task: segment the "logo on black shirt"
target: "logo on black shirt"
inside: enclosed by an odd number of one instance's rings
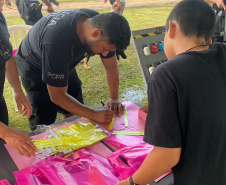
[[[48,77],[49,75],[52,79],[57,80],[55,79],[60,79],[60,80],[64,79],[64,74],[56,74],[49,72],[48,73]]]
[[[8,59],[11,57],[11,53],[10,55],[9,50],[4,44],[3,46],[1,39],[0,42],[0,54],[4,59]]]
[[[47,18],[51,17],[52,18],[49,24],[48,25],[48,26],[52,26],[57,24],[59,20],[60,20],[66,15],[70,14],[70,12],[64,11],[58,11],[60,12],[55,12],[48,15],[45,17]]]

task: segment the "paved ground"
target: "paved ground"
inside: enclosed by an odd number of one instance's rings
[[[105,4],[102,0],[93,0],[95,1],[83,2],[76,2],[60,3],[60,6],[58,7],[57,8],[54,4],[53,7],[56,10],[54,11],[70,9],[85,8],[97,9],[100,8],[109,8],[110,10],[110,4],[109,2]],[[177,2],[180,0],[127,0],[127,4],[126,5],[127,7],[132,6],[143,6],[152,4],[169,3],[173,2]],[[3,12],[5,16],[14,16],[19,15],[19,14],[14,3],[12,3],[12,7],[10,8],[8,8],[4,6],[4,8]],[[43,6],[43,12],[45,12],[46,8],[47,7]]]

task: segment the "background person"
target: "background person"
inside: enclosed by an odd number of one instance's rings
[[[57,112],[61,113],[63,119],[73,115],[78,115],[89,119],[99,123],[110,123],[114,114],[121,114],[124,108],[119,99],[119,78],[117,62],[115,54],[115,49],[126,49],[130,42],[130,38],[131,34],[129,25],[126,19],[121,15],[114,13],[99,14],[98,12],[88,9],[62,11],[53,13],[43,18],[35,24],[23,41],[20,46],[16,56],[18,68],[22,78],[22,82],[28,95],[28,98],[33,108],[33,112],[29,121],[31,130],[35,130],[37,124],[44,124],[48,125],[54,123],[56,118]],[[112,110],[93,110],[83,105],[81,82],[76,72],[75,67],[85,56],[85,52],[90,56],[99,54],[106,71],[110,99],[107,103],[107,108]],[[92,83],[92,78],[89,82]]]
[[[0,138],[4,140],[8,144],[20,154],[25,155],[29,157],[31,156],[35,156],[35,153],[37,150],[33,143],[32,144],[31,139],[24,131],[15,130],[8,127],[8,113],[6,104],[3,95],[3,91],[5,79],[5,75],[6,75],[15,93],[15,97],[18,108],[19,111],[23,113],[23,115],[31,116],[32,110],[31,106],[24,94],[21,88],[18,75],[15,59],[12,53],[12,47],[9,40],[9,35],[5,18],[2,12],[3,1],[0,1],[0,58]]]
[[[171,12],[167,20],[166,26],[167,30],[164,41],[164,50],[169,61],[165,62],[155,69],[149,81],[148,101],[149,101],[148,113],[145,126],[145,132],[144,141],[154,146],[154,148],[148,155],[139,169],[135,172],[131,178],[120,182],[116,185],[125,185],[134,184],[145,185],[157,178],[172,168],[174,179],[174,185],[201,185],[226,184],[226,162],[225,158],[226,154],[226,101],[225,97],[226,89],[226,47],[225,43],[214,43],[210,45],[206,43],[212,36],[214,30],[215,16],[213,9],[206,2],[194,0],[183,0],[176,5]]]
[[[214,3],[215,4],[214,7],[216,5],[219,9],[223,9],[226,10],[226,8],[225,1],[223,0],[204,0],[209,3]]]
[[[126,0],[110,0],[110,3],[112,6],[110,11],[112,12],[119,13],[121,16],[123,13],[125,8],[126,2]],[[120,56],[124,59],[128,58],[127,57],[124,51],[122,50],[116,50],[117,61],[118,60],[120,60]],[[104,3],[107,3],[107,0],[103,0]]]
[[[214,3],[213,6],[214,11],[215,9],[216,19],[215,30],[212,38],[213,42],[226,42],[226,38],[225,33],[226,35],[225,22],[225,16],[226,4],[226,0],[204,0],[209,3]]]
[[[111,9],[111,13],[112,12],[118,13],[122,15],[124,11],[126,3],[126,0],[110,0],[110,4],[112,5]],[[104,3],[107,3],[107,0],[103,0]]]
[[[43,15],[41,11],[42,9],[42,4],[37,0],[16,0],[16,5],[19,12],[26,25],[30,25],[32,26],[39,20],[43,17]],[[50,13],[54,12],[54,10],[51,4],[51,1],[47,0],[42,0],[42,1],[47,7],[47,12]],[[53,1],[56,3],[58,2]]]

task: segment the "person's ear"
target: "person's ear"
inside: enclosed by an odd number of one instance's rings
[[[169,21],[169,27],[168,31],[169,35],[169,38],[173,39],[175,37],[176,29],[176,25],[174,21]]]
[[[94,29],[92,32],[91,36],[96,39],[100,39],[102,34],[101,35],[101,31],[98,29]]]

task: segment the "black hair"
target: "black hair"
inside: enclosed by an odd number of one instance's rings
[[[125,50],[130,43],[130,39],[131,35],[130,27],[128,21],[121,15],[113,12],[109,12],[109,13],[98,14],[98,15],[93,17],[92,20],[92,26],[98,29],[102,32],[102,36],[103,40],[106,40],[108,44],[113,44],[120,50]]]
[[[166,28],[168,31],[169,27],[169,21],[175,20],[180,26],[180,28],[183,34],[187,37],[193,36],[206,38],[205,39],[206,41],[210,39],[211,38],[214,31],[215,21],[215,14],[211,6],[202,0],[183,0],[176,5],[171,12],[167,20],[166,24]]]

